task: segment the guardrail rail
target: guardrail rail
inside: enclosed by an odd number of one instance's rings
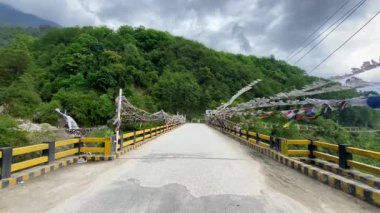
[[[120,132],[117,143],[116,140],[116,135],[109,137],[94,137],[74,138],[65,140],[46,142],[39,144],[15,148],[9,147],[0,148],[0,180],[11,177],[12,173],[45,164],[50,164],[57,160],[72,156],[89,155],[87,154],[93,155],[94,153],[99,156],[109,156],[119,151],[128,146],[163,133],[179,125],[180,124],[171,124],[125,133]],[[23,159],[19,162],[14,162],[16,157],[21,156],[25,156],[30,155],[30,159]]]
[[[354,156],[360,156],[376,160],[380,160],[380,152],[353,147],[345,144],[333,144],[316,140],[310,140],[306,139],[300,140],[291,140],[284,138],[276,137],[240,129],[236,127],[238,125],[222,125],[219,123],[211,123],[211,124],[223,129],[223,130],[257,144],[262,147],[274,149],[286,156],[305,156],[311,159],[319,158],[336,164],[343,169],[348,169],[353,168],[373,175],[380,176],[380,167],[360,162],[354,160]],[[293,147],[301,147],[298,149],[290,149]]]

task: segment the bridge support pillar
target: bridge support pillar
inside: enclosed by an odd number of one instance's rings
[[[339,167],[343,169],[348,169],[349,167],[347,163],[348,160],[352,160],[353,158],[351,153],[348,153],[346,149],[348,146],[344,144],[339,144],[338,148],[339,154]]]
[[[2,158],[0,160],[1,172],[0,179],[2,179],[9,178],[11,175],[12,157],[13,155],[13,149],[10,147],[4,147],[6,148],[1,148],[0,150],[2,154]]]
[[[50,164],[54,163],[55,159],[55,142],[53,141],[49,142],[43,142],[47,144],[48,144],[48,148],[47,150],[43,150],[42,154],[43,156],[47,156],[48,158],[48,164]]]

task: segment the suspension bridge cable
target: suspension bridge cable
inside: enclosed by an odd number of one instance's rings
[[[352,0],[348,0],[343,4],[333,13],[320,25],[311,33],[299,44],[297,48],[293,49],[291,52],[284,60],[290,60],[293,56],[293,54],[297,52],[300,48],[302,48],[305,43],[313,36],[324,26],[334,17]]]
[[[317,47],[327,38],[342,24],[358,9],[364,4],[366,0],[362,0],[359,5],[356,7],[347,15],[329,32],[320,40],[314,45],[304,54],[297,60],[294,62],[294,66],[295,65],[299,62],[304,58]]]
[[[380,14],[380,9],[376,14],[369,19],[366,23],[353,34],[347,39],[337,48],[323,60],[311,70],[307,73],[309,74],[314,71],[321,65],[326,61],[335,53],[341,48],[345,45],[357,34],[371,22],[374,18]]]

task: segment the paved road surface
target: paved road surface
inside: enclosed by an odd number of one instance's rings
[[[162,136],[117,160],[110,162],[104,162],[79,164],[28,182],[23,185],[0,191],[0,212],[164,212],[299,212],[380,212],[376,208],[322,184],[254,152],[230,138],[203,124],[187,124],[175,130]]]

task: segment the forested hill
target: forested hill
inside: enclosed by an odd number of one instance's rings
[[[14,8],[10,6],[0,2],[0,25],[14,26],[27,27],[38,27],[42,26],[59,27],[59,25],[51,21],[43,19],[34,15],[25,13]]]
[[[237,91],[255,79],[264,79],[254,89],[242,97],[241,101],[260,96],[266,96],[300,87],[315,80],[298,68],[277,60],[273,57],[259,57],[238,55],[212,50],[199,43],[156,30],[124,26],[115,31],[104,27],[93,27],[53,29],[36,38],[29,35],[19,35],[0,50],[0,104],[5,112],[15,117],[28,118],[38,122],[56,123],[58,117],[51,111],[58,107],[66,109],[81,125],[90,126],[103,124],[114,115],[114,98],[119,87],[123,88],[126,95],[133,104],[152,112],[162,109],[171,113],[181,112],[190,115],[199,115],[209,108],[213,108],[226,101]],[[3,34],[7,28],[2,28]]]

